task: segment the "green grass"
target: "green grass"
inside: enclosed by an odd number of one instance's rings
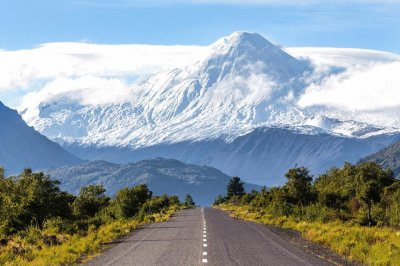
[[[28,229],[23,236],[16,236],[4,247],[0,247],[0,265],[31,266],[42,266],[47,265],[51,266],[62,265],[73,265],[82,261],[86,261],[98,254],[103,250],[103,243],[111,242],[121,236],[133,231],[138,225],[153,222],[160,222],[168,220],[173,213],[180,208],[176,206],[172,206],[167,212],[146,216],[143,222],[140,223],[133,219],[125,221],[116,221],[103,225],[98,228],[91,227],[86,234],[82,235],[78,234],[73,235],[63,234],[55,234],[51,230],[43,231],[33,228]],[[46,245],[44,239],[45,235],[56,235],[59,244],[50,246]]]
[[[268,214],[251,212],[247,206],[236,206],[223,204],[216,207],[224,210],[229,211],[231,216],[237,218],[280,227],[299,231],[304,238],[324,245],[336,252],[343,255],[349,259],[354,260],[370,265],[400,265],[400,231],[391,228],[383,227],[365,227],[350,223],[346,223],[338,221],[325,223],[298,221],[290,217],[274,217]]]

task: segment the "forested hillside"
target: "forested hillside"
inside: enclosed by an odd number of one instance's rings
[[[389,168],[393,170],[396,177],[400,179],[400,141],[399,141],[377,152],[362,159],[362,161],[373,161],[380,164],[381,165],[386,168]]]
[[[190,193],[198,204],[204,206],[208,206],[212,204],[212,200],[219,194],[223,193],[229,180],[229,176],[215,168],[211,167],[189,164],[176,160],[160,158],[150,159],[128,164],[115,164],[103,161],[89,162],[73,166],[67,166],[45,171],[51,176],[56,178],[61,181],[60,187],[65,190],[74,194],[78,194],[81,187],[96,184],[101,184],[107,189],[107,195],[112,196],[120,189],[146,183],[155,195],[161,195],[165,193],[177,195],[182,200],[186,193]],[[246,184],[246,189],[259,189],[257,185]]]

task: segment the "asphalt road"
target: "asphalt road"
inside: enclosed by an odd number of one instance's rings
[[[87,265],[136,265],[140,266],[161,265],[185,266],[194,265],[218,265],[222,266],[237,265],[249,266],[254,265],[333,265],[327,261],[307,252],[296,245],[281,237],[263,225],[231,218],[223,211],[207,208],[203,210],[199,209],[181,211],[169,221],[150,225],[137,230],[129,236],[122,239],[111,245],[107,251],[91,260]]]

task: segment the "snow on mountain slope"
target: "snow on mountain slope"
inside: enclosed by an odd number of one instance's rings
[[[219,40],[208,48],[207,56],[196,63],[184,67],[161,71],[145,80],[130,86],[121,86],[115,91],[128,90],[126,99],[115,103],[90,103],[91,93],[96,93],[96,88],[92,88],[83,98],[78,92],[82,89],[88,89],[84,85],[71,92],[67,88],[61,93],[52,95],[38,105],[24,110],[21,114],[38,130],[52,139],[64,143],[71,144],[138,148],[163,143],[174,143],[191,140],[215,139],[221,137],[228,141],[262,126],[274,126],[289,127],[310,134],[317,134],[324,132],[331,134],[362,138],[375,135],[397,132],[400,122],[382,118],[378,121],[372,117],[370,112],[362,112],[355,117],[352,113],[342,113],[340,107],[320,107],[315,99],[305,96],[310,89],[311,95],[319,91],[314,89],[333,76],[347,75],[347,67],[356,65],[363,69],[367,62],[381,63],[396,62],[398,58],[394,55],[386,53],[348,49],[317,49],[311,50],[295,48],[285,50],[297,56],[295,58],[257,34],[238,32]],[[300,99],[303,105],[298,105]]]
[[[284,114],[276,115],[278,108],[286,108],[285,102],[290,101],[303,85],[303,74],[311,69],[309,65],[292,57],[257,34],[235,33],[229,37],[221,39],[212,45],[211,54],[203,60],[186,68],[163,71],[136,85],[131,88],[131,102],[118,104],[88,105],[74,104],[63,95],[40,105],[40,118],[32,123],[40,131],[51,138],[67,142],[79,142],[83,144],[95,144],[101,146],[130,146],[137,147],[166,142],[174,142],[189,139],[215,138],[222,135],[235,136],[246,132],[268,121],[278,120],[290,122],[303,115],[295,108],[288,108]]]

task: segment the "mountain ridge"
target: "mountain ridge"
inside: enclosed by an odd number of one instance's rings
[[[32,128],[28,126],[17,112],[7,107],[0,101],[0,166],[4,167],[7,174],[13,174],[18,173],[24,169],[22,168],[29,167],[36,169],[46,167],[55,167],[67,164],[74,164],[82,161],[63,149],[60,145],[51,141]]]
[[[392,169],[394,173],[397,178],[400,178],[400,141],[398,141],[380,150],[361,159],[360,162],[367,161],[373,161],[383,166],[383,167]]]
[[[253,183],[271,186],[284,184],[285,180],[284,175],[288,169],[297,165],[309,167],[313,175],[321,174],[333,166],[340,167],[345,162],[355,163],[362,157],[366,156],[400,139],[400,134],[374,136],[364,139],[358,139],[334,136],[324,133],[312,135],[278,127],[276,128],[258,128],[247,134],[238,137],[229,142],[222,138],[197,141],[189,141],[174,143],[167,143],[136,149],[117,147],[107,147],[101,148],[97,146],[64,145],[65,149],[85,159],[104,160],[120,163],[133,162],[156,157],[170,158],[197,165],[208,165],[216,168],[230,175],[237,175]]]

